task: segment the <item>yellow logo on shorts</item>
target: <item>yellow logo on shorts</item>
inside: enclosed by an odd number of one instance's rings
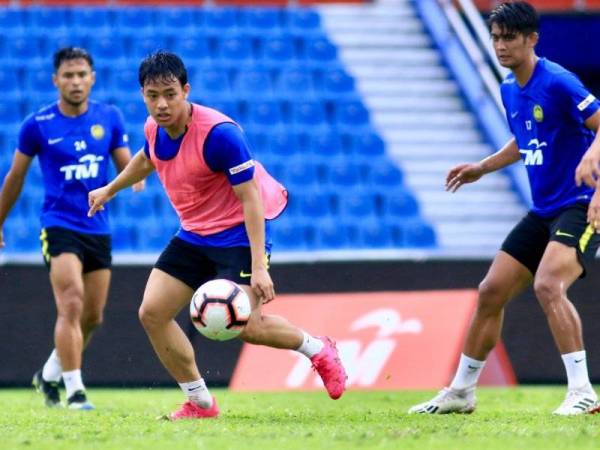
[[[103,126],[99,124],[96,124],[91,127],[91,134],[95,140],[101,140],[105,135],[105,131]]]
[[[538,122],[542,122],[544,119],[544,113],[542,107],[539,105],[535,105],[533,109],[533,116],[537,123]]]

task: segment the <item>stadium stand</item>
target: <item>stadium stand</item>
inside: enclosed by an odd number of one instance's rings
[[[374,126],[353,80],[340,59],[338,47],[329,39],[318,12],[311,8],[259,7],[112,7],[98,6],[69,8],[37,6],[29,8],[4,8],[0,13],[0,80],[9,92],[0,106],[0,139],[3,145],[0,174],[6,174],[21,119],[41,105],[55,100],[56,93],[51,81],[51,53],[57,46],[69,44],[85,45],[95,58],[98,82],[91,97],[119,105],[125,115],[133,151],[143,146],[142,128],[146,115],[137,84],[137,67],[142,57],[160,47],[179,52],[190,69],[192,99],[230,114],[244,127],[258,159],[289,188],[290,206],[274,227],[274,243],[278,250],[404,248],[436,248],[436,235],[422,215],[413,195],[393,161],[386,156],[384,142]],[[153,178],[143,194],[124,193],[111,205],[116,251],[158,252],[173,233],[176,218]],[[41,177],[37,168],[23,191],[23,203],[9,217],[6,236],[8,248],[16,252],[35,251],[38,231],[34,225],[40,201]]]

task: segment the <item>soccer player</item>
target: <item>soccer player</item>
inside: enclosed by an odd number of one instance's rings
[[[240,337],[246,342],[297,351],[311,359],[331,398],[338,399],[345,389],[346,375],[333,341],[328,338],[316,338],[288,323],[283,317],[261,314],[261,306],[275,297],[274,286],[268,271],[270,248],[268,241],[268,221],[278,216],[287,205],[287,194],[284,188],[265,171],[261,164],[253,160],[244,133],[234,121],[215,110],[187,102],[190,89],[185,66],[177,55],[167,52],[157,52],[144,59],[139,68],[139,79],[142,95],[150,116],[145,125],[146,148],[136,154],[126,168],[108,185],[89,193],[90,216],[94,214],[120,190],[142,179],[155,170],[181,221],[181,227],[160,256],[149,277],[139,312],[140,319],[161,362],[178,383],[188,399],[181,408],[170,415],[170,419],[217,417],[219,409],[197,368],[191,343],[174,319],[182,308],[187,307],[195,290],[206,281],[215,278],[225,278],[240,284],[252,301],[252,314]]]
[[[48,269],[57,309],[57,316],[54,333],[55,348],[41,370],[35,373],[32,384],[44,395],[46,406],[61,407],[58,385],[62,377],[66,390],[67,404],[70,409],[93,410],[93,406],[87,399],[81,373],[82,353],[94,330],[101,324],[110,280],[111,242],[107,211],[103,212],[92,219],[88,218],[84,202],[89,191],[106,183],[109,159],[113,160],[117,170],[123,169],[131,158],[121,112],[114,107],[89,100],[90,91],[95,81],[92,57],[85,49],[70,47],[55,52],[53,81],[59,93],[59,100],[30,115],[24,122],[20,130],[18,146],[0,192],[0,247],[4,247],[2,226],[10,210],[19,196],[32,159],[38,155],[43,173],[45,197],[41,214],[41,236],[43,257]]]
[[[474,182],[486,174],[500,169],[522,159],[527,169],[533,200],[533,207],[508,235],[479,288],[478,301],[455,376],[451,384],[431,400],[410,408],[409,413],[471,413],[476,407],[475,387],[488,355],[499,339],[505,305],[532,283],[538,300],[545,314],[555,342],[564,363],[568,380],[568,390],[565,400],[553,413],[559,415],[575,415],[590,411],[597,403],[597,396],[589,382],[580,318],[567,296],[567,290],[577,279],[585,275],[587,265],[594,258],[600,238],[588,224],[586,214],[593,190],[586,186],[578,187],[575,183],[575,169],[588,148],[598,149],[600,143],[596,133],[600,126],[600,104],[574,75],[557,64],[536,55],[534,49],[538,39],[538,14],[526,1],[499,4],[490,14],[489,23],[494,49],[499,62],[512,71],[500,86],[507,119],[514,137],[498,152],[476,163],[458,165],[449,171],[446,181],[446,189],[453,193],[464,184]]]

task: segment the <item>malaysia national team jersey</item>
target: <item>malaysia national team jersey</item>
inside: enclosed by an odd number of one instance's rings
[[[204,161],[213,172],[224,172],[232,186],[251,180],[254,175],[254,164],[246,164],[253,161],[249,146],[241,129],[235,123],[225,122],[217,125],[211,130],[205,141],[203,152]],[[225,247],[250,246],[244,223],[211,235],[202,236],[182,228],[177,232],[176,236],[194,245],[216,247]],[[155,151],[158,158],[162,160],[168,160],[173,158],[177,155],[184,135],[172,140],[164,129],[159,127],[156,138]],[[265,222],[265,243],[267,252],[271,249],[269,220]],[[147,141],[144,147],[145,156],[150,160],[149,146]],[[237,167],[245,167],[245,170],[235,171],[228,170]]]
[[[539,58],[530,79],[525,86],[520,87],[513,74],[508,75],[501,87],[501,93],[509,125],[518,145],[521,158],[527,169],[533,202],[532,211],[544,217],[553,216],[558,210],[575,203],[589,203],[594,190],[585,186],[577,187],[574,180],[575,169],[594,139],[595,134],[585,126],[584,122],[600,108],[600,103],[583,85],[576,76],[559,65],[544,58]]]
[[[109,160],[113,150],[123,147],[128,148],[128,139],[124,127],[123,118],[119,110],[113,106],[90,101],[86,112],[76,117],[63,116],[58,107],[58,103],[48,106],[29,116],[22,125],[19,136],[18,151],[32,157],[39,156],[45,191],[45,197],[42,209],[41,220],[42,227],[58,226],[83,233],[96,234],[106,234],[110,232],[107,209],[100,211],[91,218],[87,218],[88,204],[88,192],[107,184]]]

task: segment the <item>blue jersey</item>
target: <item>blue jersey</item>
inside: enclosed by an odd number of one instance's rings
[[[577,203],[589,203],[594,190],[585,186],[577,187],[574,181],[575,169],[594,139],[595,134],[585,126],[584,122],[600,108],[600,103],[583,85],[576,76],[559,65],[541,57],[535,66],[532,76],[525,86],[520,87],[513,74],[508,75],[501,87],[501,94],[510,128],[514,136],[527,171],[533,199],[533,212],[544,217],[551,216],[564,207]]]
[[[110,232],[107,209],[100,211],[91,218],[87,218],[89,191],[104,186],[108,181],[108,165],[113,150],[128,146],[122,115],[116,107],[90,101],[86,112],[76,117],[66,117],[60,111],[57,103],[41,109],[27,118],[22,125],[19,136],[18,151],[32,157],[38,155],[45,189],[45,197],[42,209],[41,222],[42,227],[58,226],[80,232],[92,234],[106,234]]]
[[[206,139],[203,150],[203,156],[206,163],[213,172],[224,172],[232,186],[251,180],[254,174],[254,166],[250,165],[244,170],[232,173],[228,170],[252,160],[250,149],[243,133],[239,127],[232,123],[222,123],[215,126],[210,132]],[[192,244],[200,246],[225,247],[248,246],[250,245],[244,223],[211,235],[203,236],[181,229],[177,232],[176,236]],[[155,147],[156,156],[160,159],[167,160],[174,158],[179,150],[183,135],[176,139],[171,139],[164,129],[159,127],[156,138]],[[270,252],[270,230],[267,220],[265,227],[266,250]],[[148,143],[146,141],[144,149],[147,158],[150,159]]]

